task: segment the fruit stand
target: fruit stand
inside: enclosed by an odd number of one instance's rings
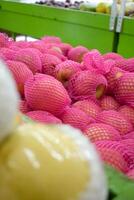
[[[119,53],[126,57],[133,57],[133,53],[134,39],[134,20],[133,18],[125,17],[124,18],[121,34],[120,32],[119,37],[118,50],[117,48],[118,53]]]

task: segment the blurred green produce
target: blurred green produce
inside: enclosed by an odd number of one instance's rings
[[[107,176],[109,188],[109,195],[108,200],[134,200],[134,181],[129,180],[129,179],[119,172],[118,172],[111,167],[107,165],[105,167],[105,171]]]

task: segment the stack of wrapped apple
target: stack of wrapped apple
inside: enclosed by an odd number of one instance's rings
[[[20,104],[20,111],[33,120],[43,123],[52,124],[50,123],[59,124],[64,123],[79,129],[94,143],[101,157],[104,161],[125,174],[130,178],[134,180],[134,58],[127,59],[116,53],[110,53],[102,54],[96,49],[90,50],[82,46],[73,47],[69,44],[63,43],[59,37],[46,36],[37,41],[14,41],[6,35],[2,33],[0,35],[0,56],[5,62],[12,73],[17,85],[21,97]]]

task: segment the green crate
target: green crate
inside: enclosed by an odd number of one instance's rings
[[[70,43],[75,46],[76,45],[83,45],[89,48],[97,48],[103,53],[111,51],[115,48],[115,33],[109,31],[109,23],[110,17],[109,15],[79,11],[80,10],[75,10],[59,8],[49,7],[40,5],[25,3],[17,1],[9,1],[0,0],[0,28],[6,30],[21,34],[28,35],[36,38],[40,38],[44,35],[54,35],[62,38],[63,41]]]
[[[125,17],[124,18],[123,25],[121,33],[119,35],[119,42],[117,51],[125,57],[134,57],[134,20],[133,18]]]

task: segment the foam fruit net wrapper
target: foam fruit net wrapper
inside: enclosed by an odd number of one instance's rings
[[[96,103],[91,100],[87,99],[89,100],[83,100],[75,102],[77,103],[72,104],[72,107],[77,108],[83,111],[88,115],[91,117],[96,118],[98,113],[102,111],[101,110],[100,106],[96,104]]]
[[[59,115],[66,106],[70,104],[71,101],[66,91],[61,83],[49,75],[37,74],[33,77],[35,78],[30,78],[27,82],[25,86],[25,93],[26,99],[31,108],[37,110],[42,110],[47,111],[55,115]]]
[[[122,133],[122,135],[132,131],[133,129],[133,127],[131,123],[124,118],[121,114],[116,111],[112,110],[108,110],[110,111],[104,111],[98,114],[98,115],[96,119],[97,122],[101,123],[105,123],[112,126],[120,132],[121,135]]]
[[[38,122],[50,124],[49,123],[57,124],[61,124],[62,123],[60,119],[57,118],[51,114],[45,111],[31,111],[26,114],[26,115],[32,119]]]
[[[62,115],[61,116],[62,121],[66,124],[69,124],[75,127],[76,128],[80,128],[78,129],[83,130],[86,126],[92,122],[94,122],[94,119],[92,118],[82,111],[76,108],[71,108],[67,107],[64,111]]]
[[[125,105],[123,106],[121,106],[118,110],[124,117],[130,121],[133,125],[134,127],[134,109],[132,107]]]
[[[87,135],[92,142],[96,142],[100,140],[100,141],[103,140],[110,140],[117,141],[121,139],[120,133],[115,129],[112,126],[101,123],[93,123],[87,127],[84,132],[85,134],[86,135]]]
[[[40,58],[38,54],[37,55],[34,51],[32,52],[31,50],[25,49],[23,49],[21,50],[16,53],[15,60],[17,61],[24,62],[29,68],[33,73],[40,72],[41,72],[42,68],[42,66]]]
[[[115,91],[116,99],[120,102],[125,104],[126,103],[133,107],[134,107],[134,73],[125,73],[124,76],[121,77],[119,81],[120,82],[115,89]]]
[[[67,61],[65,61],[60,64],[56,66],[55,71],[55,77],[59,80],[64,83],[65,82],[69,80],[73,74],[74,74],[79,71],[81,71],[81,65],[79,63],[69,60]]]
[[[121,171],[126,173],[127,172],[128,172],[130,166],[133,162],[133,158],[131,157],[131,153],[126,147],[125,149],[125,145],[123,145],[116,141],[99,141],[95,143],[98,150],[100,154],[102,159],[109,164]]]
[[[78,72],[72,76],[68,84],[68,90],[71,97],[76,100],[81,100],[90,98],[94,100],[96,99],[97,91],[97,87],[102,86],[102,94],[100,96],[103,94],[107,85],[107,82],[104,76],[100,74],[99,73],[97,77],[96,78],[96,74],[89,71],[81,71],[83,72]]]
[[[32,77],[33,73],[32,72],[27,66],[27,65],[22,62],[15,61],[9,60],[6,62],[9,68],[13,75],[18,87],[19,92],[23,95],[24,93],[24,85],[27,80],[31,77]]]
[[[117,110],[118,109],[120,105],[119,104],[113,97],[109,96],[104,96],[100,101],[100,105],[103,111],[104,110]]]

